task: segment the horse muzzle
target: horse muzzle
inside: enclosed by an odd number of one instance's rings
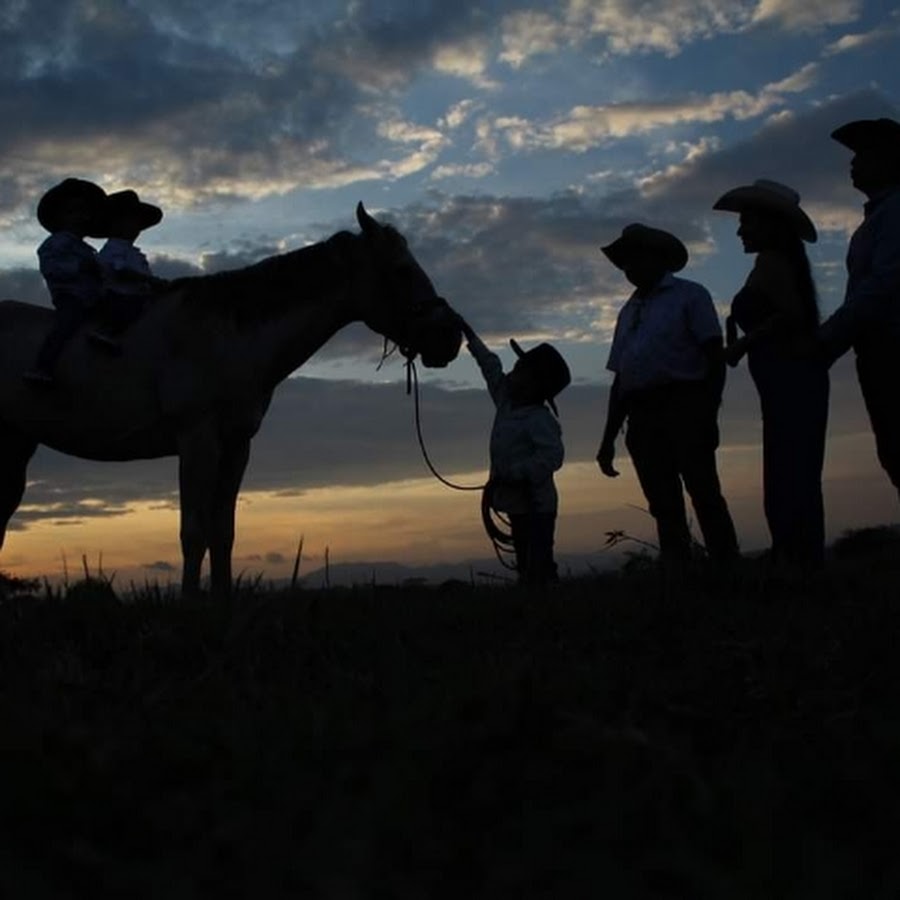
[[[462,343],[462,333],[458,323],[458,318],[445,302],[418,316],[410,324],[407,344],[409,351],[418,353],[424,366],[431,368],[441,368],[446,366],[457,357]]]

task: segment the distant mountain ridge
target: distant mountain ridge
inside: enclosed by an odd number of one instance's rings
[[[515,573],[503,567],[496,558],[483,558],[457,562],[415,566],[388,561],[334,563],[327,567],[327,583],[333,586],[349,586],[369,584],[392,586],[414,583],[437,585],[454,580],[479,583],[498,582],[505,579],[514,580]],[[556,558],[561,576],[586,574],[619,566],[622,561],[621,555],[613,553],[606,554],[593,553],[589,554],[565,554]],[[326,585],[326,567],[320,567],[301,577],[299,581],[303,587],[318,588]]]

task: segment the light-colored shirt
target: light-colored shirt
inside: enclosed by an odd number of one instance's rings
[[[710,294],[702,285],[667,273],[650,293],[642,297],[635,291],[619,313],[607,364],[607,368],[618,375],[620,388],[624,393],[655,387],[672,382],[701,380],[708,372],[708,361],[702,346],[706,341],[722,337],[721,325]]]
[[[63,296],[90,306],[98,301],[103,289],[101,268],[98,263],[96,250],[75,234],[67,231],[58,231],[46,238],[37,250],[40,271],[46,283],[55,305]]]
[[[870,200],[864,205],[864,219],[851,238],[846,259],[848,278],[843,304],[822,326],[819,337],[838,352],[844,352],[852,344],[858,345],[873,337],[880,341],[886,337],[892,341],[900,340],[900,185]]]
[[[130,241],[119,238],[109,238],[99,252],[98,259],[103,271],[104,283],[108,289],[118,294],[144,295],[150,292],[149,281],[135,278],[134,273],[148,279],[152,276],[150,267],[143,252]]]
[[[496,409],[490,440],[491,479],[496,482],[494,505],[500,511],[512,514],[530,512],[557,514],[558,496],[552,474],[562,466],[564,458],[561,427],[551,411],[543,403],[512,407],[508,396],[507,379],[498,356],[488,349],[478,337],[474,335],[467,340],[467,346],[478,364]]]

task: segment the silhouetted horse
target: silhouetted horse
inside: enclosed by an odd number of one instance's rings
[[[39,443],[84,459],[120,461],[178,455],[184,593],[197,593],[203,556],[209,550],[211,592],[223,594],[230,590],[236,500],[249,455],[250,442],[268,408],[274,388],[344,326],[357,319],[399,345],[406,355],[420,353],[425,366],[444,366],[455,358],[461,343],[460,327],[396,229],[377,223],[359,203],[356,214],[363,233],[340,232],[325,241],[238,270],[175,281],[122,336],[122,355],[112,357],[85,341],[85,328],[69,342],[58,363],[56,384],[48,389],[28,384],[21,376],[31,366],[54,313],[48,309],[13,301],[0,302],[0,542],[25,490],[27,464]]]

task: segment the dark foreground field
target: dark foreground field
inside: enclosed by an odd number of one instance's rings
[[[17,898],[392,898],[560,898],[863,898],[900,897],[900,556],[892,552],[833,562],[827,574],[809,583],[771,575],[757,562],[729,575],[697,571],[678,584],[663,584],[653,571],[567,582],[548,595],[456,585],[434,590],[361,588],[343,591],[247,592],[229,609],[209,603],[187,604],[148,593],[116,600],[90,583],[75,584],[68,595],[7,596],[0,605],[0,897]]]

